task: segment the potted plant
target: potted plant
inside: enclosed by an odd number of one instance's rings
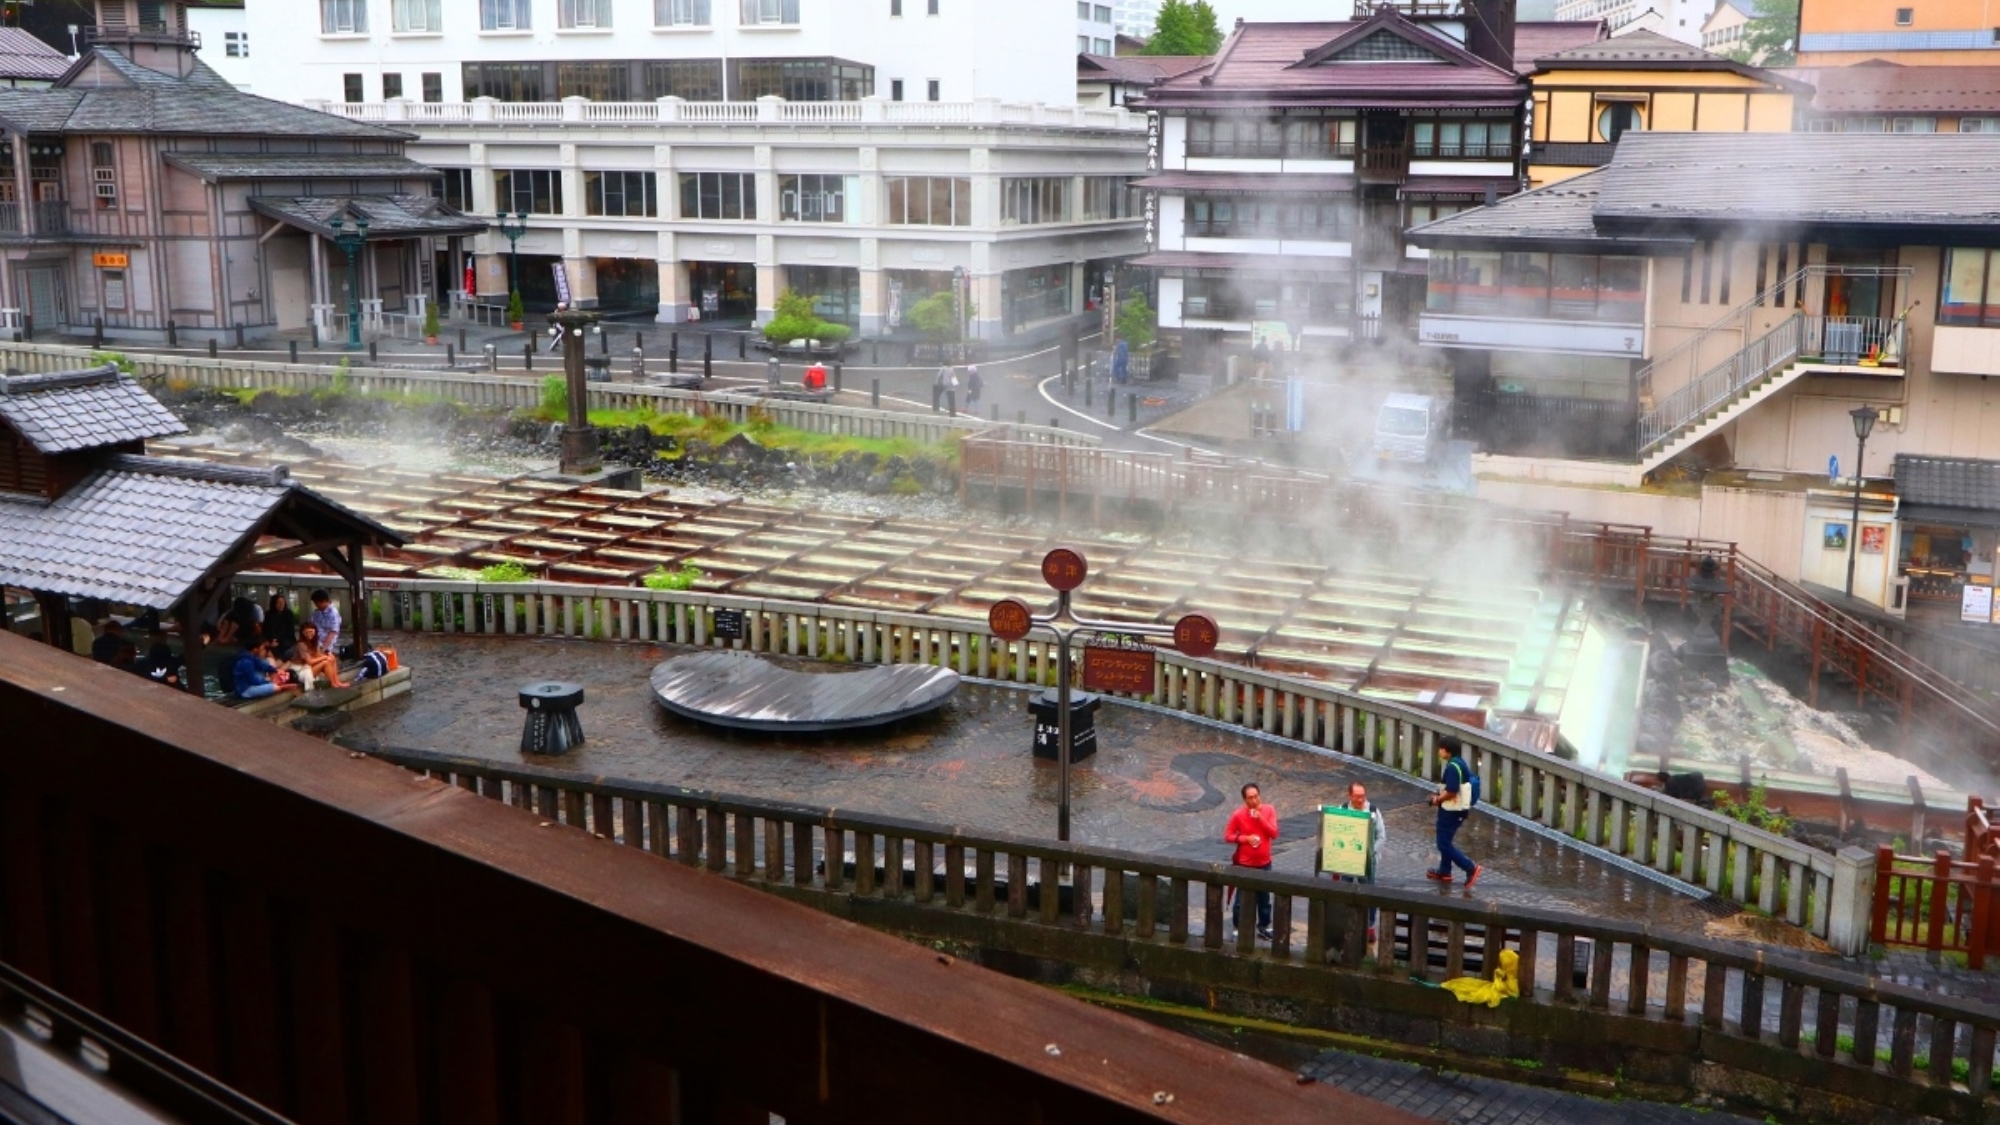
[[[512,330],[521,331],[524,327],[525,312],[522,297],[518,291],[514,291],[510,295],[507,311],[508,320]]]
[[[436,300],[426,301],[423,329],[427,345],[436,346],[439,341],[440,326]]]

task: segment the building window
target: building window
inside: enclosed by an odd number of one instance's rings
[[[1901,134],[1927,134],[1936,132],[1936,119],[1932,117],[1895,117],[1890,120],[1890,132]]]
[[[1419,226],[1458,214],[1472,208],[1475,204],[1465,203],[1413,202],[1408,205],[1406,228]]]
[[[102,210],[114,209],[117,205],[118,186],[114,144],[107,142],[93,142],[91,146],[92,181],[95,206]]]
[[[440,181],[434,189],[435,197],[447,206],[462,212],[471,212],[474,208],[473,183],[473,170],[469,168],[442,168]]]
[[[1274,197],[1190,197],[1185,204],[1185,228],[1190,236],[1225,238],[1287,238],[1310,241],[1345,241],[1351,237],[1356,206],[1351,198],[1325,198],[1309,200],[1282,201]]]
[[[586,214],[593,216],[634,217],[657,217],[656,178],[651,172],[599,172],[585,171],[584,176]]]
[[[1598,114],[1597,131],[1604,142],[1615,143],[1628,131],[1643,130],[1644,126],[1638,107],[1628,103],[1612,103],[1604,106]]]
[[[1103,56],[1109,56],[1113,54],[1113,45],[1110,40],[1102,39],[1093,39],[1094,53]]]
[[[1959,128],[1960,133],[2000,133],[2000,118],[1992,117],[1969,117],[1960,119]]]
[[[890,0],[890,15],[893,17],[901,17],[903,13],[902,10],[902,0]]]
[[[1080,54],[1092,54],[1090,37],[1079,35],[1077,38],[1077,52]]]
[[[384,73],[381,78],[382,88],[382,96],[385,101],[394,98],[401,98],[403,94],[403,85],[401,73]]]
[[[680,173],[680,217],[684,219],[729,220],[755,220],[757,216],[755,173],[704,173]]]
[[[779,177],[780,207],[779,220],[784,221],[823,223],[843,223],[849,220],[848,200],[858,198],[858,178],[838,175],[787,175]]]
[[[1071,180],[1067,177],[1012,177],[1003,179],[1001,187],[1003,225],[1033,225],[1065,222],[1070,220],[1070,196]]]
[[[320,0],[322,34],[361,34],[367,31],[367,19],[366,0]]]
[[[482,31],[519,31],[532,29],[531,0],[480,0],[480,26]]]
[[[558,63],[556,92],[558,99],[575,96],[597,101],[623,102],[630,100],[630,66],[623,62]]]
[[[770,25],[794,25],[799,23],[799,0],[741,0],[740,23],[745,26]]]
[[[1643,324],[1645,259],[1633,257],[1475,251],[1434,251],[1430,259],[1426,307],[1431,312],[1479,316],[1523,316],[1568,321]]]
[[[1141,190],[1133,187],[1129,178],[1121,176],[1092,176],[1084,178],[1082,212],[1079,217],[1084,221],[1101,221],[1125,219],[1139,216],[1143,210]]]
[[[1011,271],[1002,275],[1002,315],[1004,325],[1012,328],[1067,315],[1071,312],[1071,283],[1074,270],[1066,264]]]
[[[656,60],[647,62],[644,69],[645,95],[649,100],[672,96],[691,101],[720,101],[724,100],[722,60],[717,59],[693,59],[689,60]]]
[[[1092,5],[1086,0],[1080,0],[1076,3],[1077,17],[1079,20],[1088,22],[1091,18],[1091,11]]]
[[[855,101],[873,94],[874,71],[872,67],[836,59],[803,59],[736,59],[729,64],[733,69],[732,100],[748,101],[765,96],[779,96],[791,101]]]
[[[392,0],[392,30],[399,33],[436,33],[442,31],[442,0]]]
[[[1914,9],[1905,7],[1896,9],[1895,16],[1895,25],[1901,27],[1913,26]]]
[[[1947,250],[1937,323],[1945,325],[1988,327],[2000,327],[2000,250],[1955,248]]]
[[[940,0],[927,0],[927,14],[931,16],[936,16],[940,14]]]
[[[1113,13],[1110,7],[1103,5],[1095,5],[1094,10],[1094,22],[1106,24],[1111,23],[1113,19]]]
[[[1462,121],[1440,120],[1435,122],[1419,121],[1412,126],[1412,156],[1418,158],[1494,160],[1512,158],[1512,125],[1508,122]]]
[[[347,103],[356,104],[365,101],[365,94],[363,86],[363,75],[356,73],[348,73],[343,75],[343,89],[344,99]]]
[[[126,271],[122,270],[100,270],[100,279],[103,287],[104,305],[107,309],[125,309],[127,301]]]
[[[1284,154],[1285,143],[1283,123],[1275,120],[1223,117],[1218,118],[1190,117],[1187,123],[1187,154],[1192,157],[1281,158]]]
[[[558,27],[562,29],[608,29],[612,27],[612,0],[558,0]]]
[[[890,101],[900,102],[904,100],[904,82],[900,79],[893,79],[890,84]]]
[[[561,172],[553,170],[501,170],[494,172],[496,208],[502,212],[522,212],[541,215],[559,215],[563,213]]]
[[[687,26],[705,27],[711,24],[711,0],[655,0],[655,25],[662,27]]]
[[[1184,282],[1182,309],[1183,318],[1234,321],[1285,319],[1312,324],[1336,324],[1346,321],[1352,313],[1352,288],[1343,282],[1280,282],[1273,279],[1191,277]]]
[[[941,81],[936,79],[932,79],[927,82],[928,94],[928,100],[932,102],[937,102],[941,100]]]
[[[439,72],[426,72],[421,75],[422,100],[427,103],[439,103],[443,102],[442,76]]]
[[[224,32],[225,56],[232,58],[249,58],[247,32],[232,32]]]
[[[892,225],[972,226],[970,178],[890,176],[884,180],[886,203],[885,224]]]
[[[464,63],[462,69],[463,97],[468,100],[484,96],[507,102],[539,102],[545,100],[544,69],[541,63]]]

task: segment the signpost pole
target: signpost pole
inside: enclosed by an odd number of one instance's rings
[[[1058,717],[1058,841],[1067,843],[1070,838],[1070,777],[1072,750],[1071,686],[1071,630],[1057,626],[1055,630],[1058,640],[1058,676],[1057,695]],[[1062,620],[1069,617],[1070,591],[1061,591],[1055,616]]]

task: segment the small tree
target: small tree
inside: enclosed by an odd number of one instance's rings
[[[507,316],[510,324],[519,324],[524,322],[525,316],[524,303],[521,294],[517,291],[510,293],[510,297],[507,307]]]
[[[429,339],[434,341],[440,334],[440,326],[436,300],[426,301],[423,327],[424,335]]]
[[[1142,293],[1136,293],[1119,302],[1115,318],[1115,325],[1118,338],[1125,340],[1135,349],[1142,349],[1151,345],[1155,338],[1155,315]]]
[[[907,319],[911,325],[926,336],[941,342],[955,339],[960,329],[960,316],[954,294],[948,291],[939,291],[916,302],[908,308]]]
[[[800,338],[824,342],[838,342],[846,339],[851,331],[845,326],[826,321],[818,316],[813,297],[794,291],[786,291],[776,299],[773,318],[763,330],[767,340],[781,345]]]
[[[1800,0],[1756,0],[1756,13],[1744,27],[1742,40],[1723,54],[1735,61],[1761,66],[1790,66],[1796,62],[1797,39],[1800,26]]]
[[[1159,8],[1154,33],[1141,53],[1145,55],[1186,56],[1213,55],[1219,48],[1224,38],[1214,8],[1205,0],[1163,0]]]

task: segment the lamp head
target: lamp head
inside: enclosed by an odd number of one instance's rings
[[[331,228],[337,237],[343,229],[344,223],[340,217],[334,217],[331,221]]]
[[[1866,441],[1879,417],[1879,413],[1874,407],[1865,405],[1850,411],[1850,416],[1853,422],[1857,440]]]

